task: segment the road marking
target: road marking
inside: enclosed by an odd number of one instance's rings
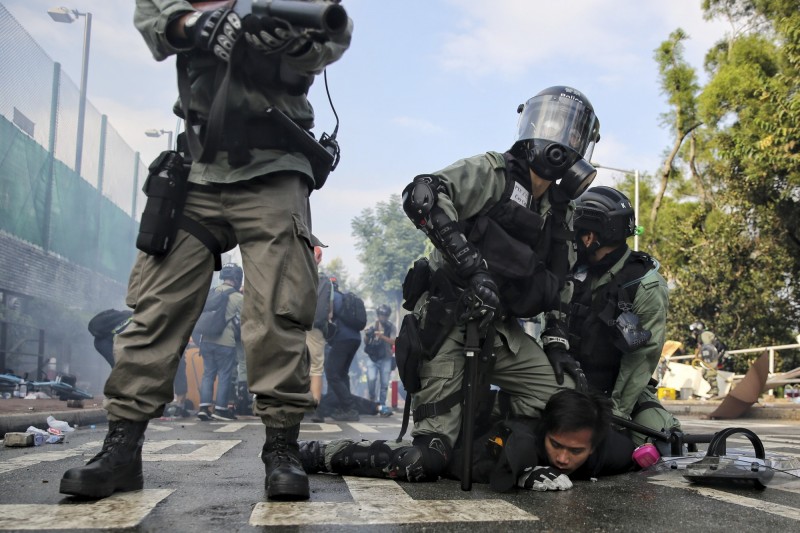
[[[670,475],[655,476],[647,480],[657,485],[694,491],[703,496],[719,501],[750,508],[760,511],[795,520],[800,521],[800,511],[796,508],[747,497],[723,491],[692,483],[675,477]]]
[[[339,433],[343,431],[340,426],[336,424],[326,423],[301,423],[301,433]],[[315,426],[317,426],[317,429],[311,429]]]
[[[0,462],[0,474],[36,465],[43,462],[51,462],[71,458],[86,453],[95,454],[102,444],[102,441],[92,441],[76,447],[52,451],[24,455]],[[62,446],[60,445],[44,445],[47,446]]]
[[[199,461],[216,461],[225,453],[242,441],[238,440],[165,440],[161,441],[145,441],[142,456],[143,461],[157,462],[172,461],[180,462]],[[92,441],[76,447],[69,449],[24,455],[0,462],[0,474],[33,466],[40,463],[57,461],[85,454],[93,455],[98,452],[102,445],[102,441]],[[194,450],[184,453],[159,453],[163,450],[172,446],[198,446]]]
[[[379,431],[372,426],[364,423],[359,423],[351,422],[347,424],[357,431],[361,433],[379,433]]]
[[[165,440],[154,442],[145,442],[143,449],[142,457],[142,461],[159,462],[173,461],[178,462],[203,461],[215,461],[220,459],[224,454],[242,441],[240,440]],[[161,453],[161,451],[173,446],[199,446],[198,448],[187,453]]]
[[[67,500],[57,505],[33,504],[18,504],[0,505],[0,530],[46,530],[56,528],[60,530],[79,529],[119,529],[136,527],[150,512],[157,505],[174,491],[163,489],[154,489],[115,494],[107,498],[91,502],[79,502]]]
[[[256,504],[249,521],[250,526],[356,525],[442,523],[521,521],[538,521],[539,518],[505,501],[497,499],[470,500],[414,500],[393,480],[362,478],[343,476],[355,502],[264,502]]]
[[[259,425],[263,425],[260,421],[258,422],[239,422],[223,423],[221,426],[214,430],[214,433],[229,433],[234,432],[249,426]]]

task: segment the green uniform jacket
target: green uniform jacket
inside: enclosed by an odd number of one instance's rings
[[[226,152],[218,153],[214,162],[209,164],[193,163],[189,180],[196,183],[213,182],[230,183],[280,171],[297,171],[305,175],[313,183],[311,167],[306,157],[298,152],[254,149],[252,161],[247,165],[233,169],[228,165]],[[240,111],[244,116],[258,118],[267,107],[273,106],[309,129],[313,127],[314,111],[305,94],[291,95],[287,92],[262,83],[256,87],[236,85],[230,88],[229,110]],[[195,10],[187,0],[137,0],[134,21],[155,59],[161,61],[174,54],[189,51],[169,41],[166,34],[168,23],[180,15]],[[215,77],[221,61],[208,52],[196,51],[191,54],[188,75],[193,90],[189,110],[196,113],[199,123],[206,119],[213,99]],[[307,51],[298,56],[281,55],[281,60],[294,71],[309,75],[319,74],[328,65],[338,60],[349,46],[353,27],[352,21],[348,20],[347,30],[324,43],[315,42]],[[267,60],[258,52],[248,50],[241,65],[234,65],[254,79],[258,80],[258,73],[267,71]],[[174,106],[179,117],[181,107],[179,103]]]
[[[656,269],[650,269],[642,279],[634,298],[632,312],[638,316],[642,328],[651,331],[651,339],[643,346],[622,356],[620,369],[611,396],[614,406],[614,414],[625,418],[629,418],[638,398],[647,385],[659,362],[665,338],[666,324],[669,304],[667,282]],[[591,289],[593,301],[601,288],[605,285],[621,270],[632,251],[628,250],[603,276],[593,281]]]
[[[506,184],[505,159],[500,152],[485,152],[487,153],[463,159],[435,173],[447,190],[446,194],[439,193],[437,203],[453,221],[469,219],[474,216],[488,212],[502,197]],[[515,353],[519,350],[521,336],[526,335],[515,319],[531,317],[508,317],[505,322],[495,321],[496,330],[506,337],[511,350]],[[531,208],[543,217],[550,213],[551,205],[549,194],[545,193],[538,201],[534,200]],[[440,268],[446,261],[438,250],[434,250],[429,259],[432,270]],[[571,230],[575,207],[574,202],[570,202],[566,214],[566,222]],[[562,301],[570,301],[572,294],[572,283],[567,283],[562,293]],[[569,260],[570,267],[576,262],[575,251],[570,247]],[[553,310],[549,313],[560,315],[559,310]]]

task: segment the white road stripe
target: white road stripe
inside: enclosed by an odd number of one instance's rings
[[[357,431],[361,433],[379,433],[379,431],[373,427],[367,424],[361,423],[350,422],[347,424]]]
[[[750,508],[760,511],[795,520],[800,521],[800,512],[797,508],[738,495],[696,484],[678,478],[673,475],[667,475],[663,476],[655,476],[647,480],[658,485],[694,491],[701,495],[718,501]],[[789,492],[796,492],[790,489]]]
[[[395,481],[349,477],[344,478],[356,503],[332,502],[266,502],[258,503],[251,514],[249,522],[250,526],[277,526],[366,525],[389,524],[397,525],[423,523],[529,521],[539,521],[538,517],[526,512],[507,502],[497,499],[475,500],[413,500]]]
[[[38,449],[33,453],[17,457],[0,462],[0,474],[1,474],[28,467],[44,462],[51,462],[74,457],[87,453],[94,455],[99,450],[102,445],[102,441],[91,441],[74,448],[56,449],[62,445],[45,445],[43,446],[57,448],[53,451],[46,451]]]
[[[214,461],[219,460],[222,455],[241,442],[241,440],[166,440],[149,443],[146,441],[143,448],[142,460],[152,462],[163,462],[170,461],[179,462],[202,461]],[[176,445],[186,446],[187,445],[197,445],[200,447],[188,453],[162,453],[160,451]]]
[[[110,497],[96,501],[75,503],[70,501],[56,505],[26,504],[0,505],[0,530],[40,530],[57,529],[61,530],[82,529],[109,529],[132,528],[138,525],[156,505],[170,495],[173,490],[153,489],[114,494]]]

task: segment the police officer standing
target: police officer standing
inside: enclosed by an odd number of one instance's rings
[[[248,388],[255,395],[254,410],[265,426],[266,438],[261,457],[265,467],[265,485],[268,499],[308,499],[309,482],[297,459],[297,438],[303,413],[313,407],[305,342],[315,311],[317,279],[308,196],[319,180],[302,145],[265,114],[268,108],[279,111],[305,130],[313,126],[314,113],[306,95],[315,75],[342,56],[350,41],[353,23],[344,15],[342,31],[328,35],[307,33],[269,16],[248,16],[243,20],[227,7],[201,12],[201,4],[183,0],[137,0],[134,22],[157,61],[177,53],[181,94],[180,106],[192,147],[192,135],[200,135],[204,154],[192,163],[182,222],[206,228],[223,253],[238,245],[242,253],[245,297],[242,312],[242,340],[246,352]],[[109,426],[102,450],[86,465],[65,472],[60,488],[62,493],[100,499],[117,492],[143,488],[141,453],[148,420],[159,416],[172,397],[172,380],[194,324],[200,314],[215,267],[215,254],[182,224],[167,254],[156,256],[139,253],[131,275],[126,303],[135,310],[130,325],[115,341],[116,364],[104,387]],[[215,110],[224,109],[224,131],[210,131]],[[213,106],[220,94],[216,84],[227,71],[224,106]],[[218,141],[213,157],[208,157],[209,138]]]
[[[625,240],[636,232],[634,211],[628,198],[617,189],[600,186],[588,189],[576,202],[574,225],[577,236],[578,258],[572,276],[574,292],[569,315],[569,334],[570,352],[580,363],[591,389],[602,392],[612,400],[615,414],[655,430],[680,429],[680,422],[660,405],[651,378],[659,362],[664,342],[669,301],[667,283],[659,272],[659,262],[646,253],[630,250]],[[636,445],[643,444],[646,438],[634,432],[632,436]]]

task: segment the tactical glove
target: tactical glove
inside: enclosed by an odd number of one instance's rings
[[[558,330],[554,331],[549,329],[542,334],[542,340],[545,353],[553,368],[556,378],[557,384],[562,385],[564,381],[564,372],[568,373],[574,380],[576,385],[576,390],[583,392],[588,392],[588,383],[584,373],[580,367],[580,365],[567,351],[569,346],[566,337],[561,335]]]
[[[244,36],[247,43],[253,48],[266,55],[285,52],[290,54],[296,52],[307,43],[307,39],[295,33],[287,23],[281,20],[269,17],[247,16],[244,21]]]
[[[497,315],[500,305],[497,286],[487,271],[479,271],[471,276],[468,286],[462,294],[459,307],[460,311],[458,321],[463,324],[471,320],[479,320],[479,330],[483,334]]]
[[[573,485],[567,475],[561,473],[553,467],[545,466],[539,466],[535,467],[529,467],[525,469],[518,479],[517,487],[537,491],[544,491],[567,490],[571,489]]]
[[[242,23],[237,14],[229,9],[221,8],[213,11],[203,12],[198,11],[190,15],[184,22],[184,32],[195,48],[211,51],[220,59],[226,62],[230,61],[230,55],[234,45],[241,35]]]

